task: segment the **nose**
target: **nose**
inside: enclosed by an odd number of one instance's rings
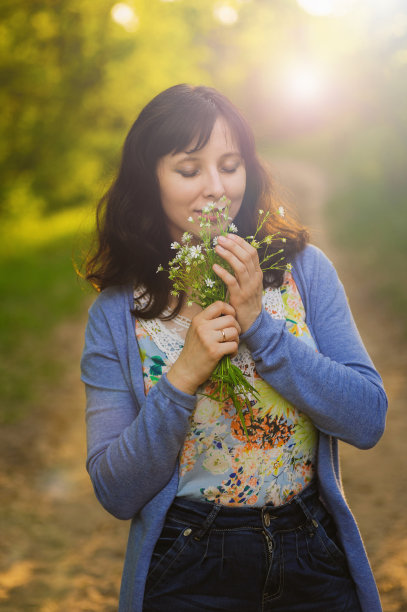
[[[209,171],[207,175],[205,184],[204,189],[204,197],[208,199],[212,199],[216,201],[224,195],[225,191],[223,184],[222,177],[217,169],[212,169],[214,170]]]

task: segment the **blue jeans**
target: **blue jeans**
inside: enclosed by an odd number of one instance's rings
[[[312,484],[286,504],[278,507],[267,505],[261,508],[245,507],[231,507],[177,498],[169,509],[164,527],[154,550],[147,579],[143,608],[144,612],[202,612],[206,611],[261,612],[361,612],[355,587],[349,573],[346,558],[338,542],[334,523],[319,499],[316,484]]]

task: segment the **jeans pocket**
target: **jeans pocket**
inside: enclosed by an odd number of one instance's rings
[[[329,515],[326,515],[322,520],[312,519],[312,534],[314,535],[313,539],[319,546],[322,553],[336,565],[340,569],[348,572],[348,569],[346,556],[340,546],[336,531],[335,524]]]
[[[174,522],[166,521],[153,551],[147,578],[145,592],[146,594],[153,589],[164,576],[190,542],[192,534],[192,529],[186,525]]]

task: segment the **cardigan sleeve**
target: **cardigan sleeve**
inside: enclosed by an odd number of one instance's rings
[[[106,510],[121,519],[130,519],[156,494],[167,484],[174,472],[178,455],[186,434],[191,412],[195,405],[196,396],[191,396],[175,388],[164,375],[142,400],[138,400],[131,382],[132,374],[126,345],[131,343],[134,355],[139,359],[134,368],[139,368],[138,376],[142,377],[136,337],[126,338],[125,308],[109,308],[110,300],[96,300],[90,311],[85,336],[85,346],[81,361],[82,379],[85,383],[87,406],[86,411],[88,452],[87,466],[97,497]]]
[[[370,448],[378,441],[384,430],[387,402],[381,379],[367,353],[354,323],[343,287],[331,262],[316,247],[307,247],[306,252],[294,262],[294,275],[307,312],[307,323],[318,347],[318,352],[294,336],[286,329],[285,322],[272,319],[264,309],[251,327],[241,337],[246,343],[253,356],[258,374],[295,406],[309,416],[317,428],[326,434],[334,436],[359,448]]]

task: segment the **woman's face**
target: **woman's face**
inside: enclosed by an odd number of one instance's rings
[[[244,162],[236,142],[227,124],[223,118],[218,118],[215,123],[209,140],[203,148],[192,153],[182,152],[174,154],[170,153],[159,160],[157,167],[157,175],[159,183],[162,207],[167,219],[168,226],[172,239],[179,242],[184,232],[188,232],[198,236],[200,229],[198,219],[202,210],[209,202],[216,201],[224,195],[230,201],[229,216],[234,220],[240,208],[246,188],[246,172]],[[192,150],[194,146],[193,141],[187,149]],[[217,228],[214,224],[214,234]],[[188,220],[192,218],[194,223]]]

